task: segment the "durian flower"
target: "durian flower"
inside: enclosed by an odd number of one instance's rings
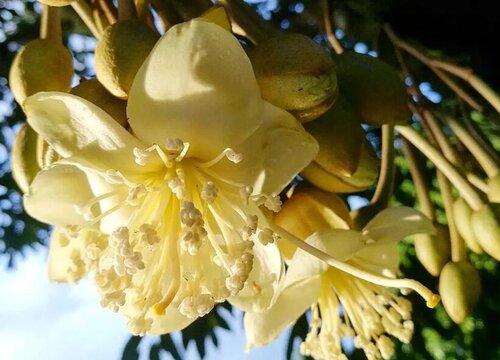
[[[393,355],[394,347],[391,336],[407,344],[411,338],[414,326],[411,317],[411,303],[403,297],[389,290],[386,286],[403,288],[414,287],[423,292],[418,285],[408,285],[412,280],[394,279],[399,264],[397,241],[415,233],[432,233],[435,229],[430,221],[414,209],[403,207],[382,210],[361,232],[344,229],[322,230],[307,237],[306,242],[323,251],[335,259],[355,269],[359,269],[359,274],[350,273],[328,265],[299,248],[293,256],[289,264],[280,293],[272,307],[262,312],[246,312],[244,320],[247,337],[247,348],[264,345],[275,339],[288,326],[294,323],[307,309],[311,308],[310,330],[300,348],[302,354],[318,359],[347,359],[342,349],[341,341],[342,337],[352,337],[356,347],[362,349],[370,360],[380,358],[388,359]],[[428,305],[433,307],[439,299],[435,296],[429,295]],[[386,278],[387,284],[380,280]],[[320,217],[325,213],[317,212]]]
[[[265,214],[267,208],[276,212],[280,207],[279,193],[314,157],[318,149],[315,141],[290,114],[262,100],[250,62],[236,38],[218,25],[198,19],[172,27],[158,42],[136,76],[128,100],[127,110],[131,132],[127,131],[102,110],[81,98],[69,94],[53,92],[40,93],[27,99],[24,107],[29,123],[63,158],[38,174],[24,198],[25,210],[34,217],[57,227],[50,248],[49,266],[51,278],[58,281],[74,281],[92,271],[103,305],[126,316],[131,331],[136,334],[160,334],[182,329],[198,317],[207,314],[216,303],[228,300],[244,310],[260,311],[268,307],[275,296],[284,266]]]

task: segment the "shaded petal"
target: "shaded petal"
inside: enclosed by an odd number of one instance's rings
[[[399,252],[396,242],[384,241],[372,243],[366,246],[356,253],[356,255],[352,258],[351,262],[355,263],[358,267],[373,273],[389,277],[395,277],[399,267]]]
[[[95,105],[79,97],[67,93],[51,92],[41,92],[28,98],[23,106],[27,116],[27,120],[34,130],[44,138],[58,153],[64,157],[74,156],[73,160],[88,163],[92,167],[99,167],[99,163],[104,169],[111,168],[118,168],[123,171],[128,170],[143,171],[143,168],[135,163],[132,151],[134,147],[143,147],[142,143],[129,133],[119,124],[105,112]]]
[[[303,280],[285,288],[278,298],[274,305],[269,309],[260,313],[252,312],[246,312],[244,319],[244,324],[247,341],[247,350],[249,350],[254,346],[262,346],[267,344],[277,338],[284,329],[296,321],[319,297],[321,281],[320,280],[320,275],[316,275]]]
[[[351,230],[339,229],[329,229],[322,231],[316,232],[306,239],[307,243],[321,250],[337,260],[342,261],[347,261],[353,257],[358,251],[364,247],[368,239],[359,232]],[[318,274],[327,270],[328,266],[326,263],[305,251],[301,249],[297,249],[288,269],[286,279],[287,283],[291,283],[295,281],[300,281],[306,277]]]
[[[48,276],[50,281],[55,282],[69,282],[68,271],[72,265],[71,258],[71,252],[74,250],[81,250],[84,244],[83,240],[80,238],[70,240],[65,233],[63,228],[56,226],[53,230],[50,238],[50,242],[48,258]]]
[[[236,38],[222,27],[201,19],[197,19],[174,26],[160,39],[138,72],[132,85],[128,103],[129,122],[136,135],[145,142],[163,145],[168,138],[179,138],[191,144],[188,155],[204,159],[209,159],[219,154],[224,148],[231,147],[241,142],[256,130],[261,121],[262,101],[250,61]]]
[[[250,311],[257,312],[262,311],[270,307],[276,298],[284,270],[284,267],[279,250],[276,244],[261,245],[257,240],[253,248],[254,256],[254,260],[253,267],[243,289],[235,296],[228,299],[230,303],[244,311]]]
[[[79,225],[86,222],[82,215],[76,211],[75,205],[83,205],[89,202],[94,196],[90,188],[86,174],[76,167],[69,165],[56,164],[45,170],[40,171],[31,184],[28,193],[23,196],[24,208],[28,214],[38,220],[46,223],[64,226],[67,225]]]
[[[289,113],[265,101],[262,124],[254,134],[233,149],[243,155],[243,160],[237,164],[220,163],[215,169],[225,177],[244,184],[252,185],[255,193],[277,194],[304,168],[313,160],[317,153],[318,149],[317,143],[313,137],[303,129],[302,125]]]
[[[420,212],[412,208],[406,207],[395,207],[393,208],[385,209],[375,216],[366,226],[363,230],[363,234],[376,241],[386,241],[393,242],[401,240],[410,235],[422,233],[427,233],[431,234],[435,233],[435,229],[431,221]]]

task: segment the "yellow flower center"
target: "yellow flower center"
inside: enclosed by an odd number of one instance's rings
[[[278,197],[263,194],[253,195],[253,189],[249,185],[237,183],[225,178],[213,170],[213,166],[222,161],[229,161],[237,165],[242,159],[242,155],[230,149],[226,149],[211,161],[203,162],[187,157],[189,145],[178,139],[169,139],[164,146],[154,145],[147,149],[134,148],[135,162],[149,171],[127,178],[118,171],[110,169],[100,176],[111,191],[98,195],[87,203],[79,205],[77,209],[88,222],[82,227],[69,226],[66,233],[79,237],[82,231],[96,225],[107,217],[118,213],[127,220],[109,234],[108,244],[98,244],[87,240],[83,257],[87,270],[95,271],[95,279],[102,297],[102,305],[117,311],[126,304],[132,304],[134,315],[130,315],[129,327],[134,333],[143,334],[149,330],[154,315],[163,315],[172,303],[184,315],[193,318],[207,314],[215,304],[235,295],[244,287],[253,265],[253,241],[258,240],[265,244],[273,242],[276,236],[270,229],[258,229],[264,216],[258,206],[263,205],[274,211],[279,211],[281,203]],[[83,266],[76,253],[74,262]]]

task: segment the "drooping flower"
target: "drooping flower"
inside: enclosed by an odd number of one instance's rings
[[[216,303],[228,299],[244,310],[263,310],[270,305],[283,272],[283,263],[262,207],[277,211],[280,206],[279,193],[316,155],[317,144],[291,115],[262,100],[250,63],[238,41],[223,28],[203,20],[196,19],[172,28],[161,38],[137,74],[129,96],[127,111],[131,128],[130,134],[102,110],[79,97],[57,92],[40,93],[27,99],[24,106],[30,124],[63,158],[40,172],[24,199],[25,209],[33,217],[56,226],[49,257],[50,276],[55,280],[66,281],[77,280],[92,271],[104,305],[129,317],[129,329],[136,334],[169,332],[181,329],[198,317],[207,314]]]
[[[272,307],[262,312],[247,312],[245,316],[245,326],[247,337],[247,347],[262,346],[273,340],[288,326],[297,320],[307,309],[311,308],[310,330],[300,349],[302,354],[318,359],[347,359],[342,349],[341,338],[352,337],[355,346],[363,350],[369,359],[383,358],[388,359],[392,356],[394,348],[391,336],[405,343],[410,341],[413,331],[413,323],[411,319],[411,302],[382,286],[327,265],[299,248],[295,253],[288,267],[280,293]],[[410,208],[401,207],[382,210],[361,232],[343,229],[334,229],[324,230],[313,234],[306,239],[307,243],[321,249],[332,257],[364,272],[389,279],[394,278],[399,264],[397,241],[409,235],[417,233],[432,233],[434,230],[431,222],[418,212]],[[399,281],[412,281],[394,279],[395,284]]]

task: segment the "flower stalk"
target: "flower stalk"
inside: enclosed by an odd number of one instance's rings
[[[55,43],[62,43],[62,36],[61,29],[59,8],[50,6],[44,4],[41,17],[40,32],[40,39],[47,39]]]

